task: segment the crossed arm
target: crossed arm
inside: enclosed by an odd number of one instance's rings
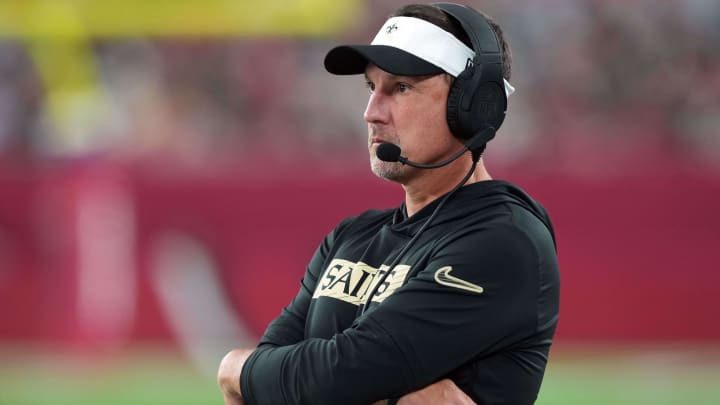
[[[458,405],[475,405],[474,401],[461,390],[449,379],[443,379],[417,391],[408,394],[400,398],[396,405],[422,405],[435,404]],[[247,405],[240,390],[240,377],[243,365],[254,349],[235,349],[228,353],[221,362],[218,373],[218,383],[223,394],[225,405]],[[371,405],[388,405],[388,400],[380,400]]]

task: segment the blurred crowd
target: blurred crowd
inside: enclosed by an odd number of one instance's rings
[[[340,156],[350,165],[364,166],[365,124],[361,118],[367,97],[362,77],[333,77],[322,69],[323,54],[337,42],[368,42],[389,13],[405,2],[368,0],[355,25],[331,38],[302,37],[185,38],[179,39],[134,38],[92,41],[99,95],[90,102],[78,103],[75,118],[60,125],[49,118],[46,89],[28,47],[20,39],[0,38],[0,159],[27,162],[59,157],[110,156],[128,161],[152,161],[159,157],[183,165],[203,167],[269,156],[282,160],[327,159]],[[518,91],[510,98],[509,117],[489,151],[489,159],[496,165],[599,174],[625,170],[642,170],[643,165],[656,164],[669,158],[706,164],[720,171],[720,3],[712,0],[681,0],[673,1],[553,0],[541,2],[515,1],[469,2],[493,16],[504,27],[513,51],[513,83]]]

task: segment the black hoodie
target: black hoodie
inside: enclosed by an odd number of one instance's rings
[[[309,263],[298,294],[267,329],[258,347],[242,369],[241,388],[248,404],[368,404],[384,398],[397,398],[448,376],[478,404],[532,404],[537,397],[558,319],[559,301],[559,273],[552,226],[545,210],[518,187],[503,181],[483,181],[459,189],[420,235],[416,235],[440,202],[440,198],[407,219],[404,205],[391,210],[372,210],[345,220],[326,237]],[[402,250],[416,236],[407,250]]]

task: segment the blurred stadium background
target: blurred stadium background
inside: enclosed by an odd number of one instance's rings
[[[0,0],[0,405],[63,404],[221,404],[214,378],[217,362],[229,348],[253,343],[295,291],[307,260],[323,236],[342,218],[366,208],[396,206],[403,196],[396,186],[373,178],[368,169],[362,113],[367,98],[361,78],[333,78],[322,69],[323,54],[338,41],[366,42],[400,1],[263,0]],[[720,3],[713,0],[552,0],[466,1],[495,17],[505,28],[514,52],[513,83],[519,91],[510,98],[509,116],[485,158],[493,176],[521,184],[547,207],[556,223],[563,282],[561,321],[539,404],[720,404],[720,41]]]

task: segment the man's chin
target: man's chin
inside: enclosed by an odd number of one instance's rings
[[[403,174],[403,169],[402,164],[395,162],[385,162],[378,159],[377,157],[373,156],[371,159],[371,170],[377,177],[385,179],[391,181],[401,181]]]

